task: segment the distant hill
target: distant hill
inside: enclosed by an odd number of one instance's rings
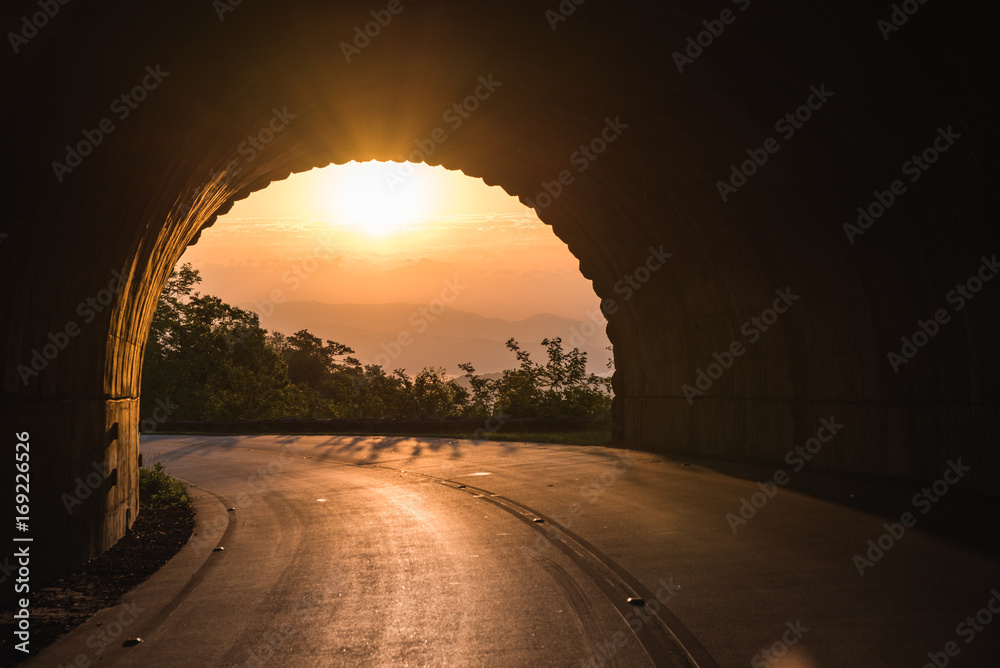
[[[512,322],[451,308],[436,315],[427,306],[404,303],[376,304],[330,304],[312,301],[293,301],[275,305],[273,314],[264,313],[253,304],[242,304],[243,308],[257,312],[265,329],[290,334],[305,328],[325,340],[330,339],[350,346],[363,362],[383,365],[388,371],[401,367],[412,375],[427,366],[444,367],[449,374],[459,375],[458,363],[471,362],[479,374],[494,373],[517,366],[516,358],[503,344],[512,336],[540,363],[545,361],[542,338],[562,336],[565,351],[577,347],[588,354],[588,371],[602,375],[611,373],[605,365],[611,356],[603,322],[580,321],[549,314],[539,314],[526,319]]]

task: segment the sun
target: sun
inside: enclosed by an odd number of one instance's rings
[[[415,164],[371,161],[363,163],[352,162],[342,166],[326,191],[327,202],[338,221],[369,235],[381,237],[388,236],[418,219],[428,211],[430,199],[423,175]]]

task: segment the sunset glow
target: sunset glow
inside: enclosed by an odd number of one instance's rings
[[[241,200],[200,237],[181,259],[199,268],[204,279],[201,290],[239,305],[269,300],[275,292],[288,301],[366,304],[401,302],[426,305],[440,293],[445,281],[459,279],[467,288],[453,306],[485,316],[519,320],[543,312],[583,321],[600,304],[589,281],[580,274],[578,261],[534,212],[502,190],[458,172],[419,163],[351,163],[295,174]]]
[[[332,216],[349,226],[372,236],[383,237],[414,222],[429,212],[433,206],[426,172],[411,163],[380,163],[375,161],[366,163],[352,162],[328,172],[328,186],[324,194]]]

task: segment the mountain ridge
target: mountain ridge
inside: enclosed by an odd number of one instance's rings
[[[517,366],[516,358],[504,345],[512,337],[540,363],[545,361],[544,338],[562,337],[564,351],[575,347],[588,354],[588,371],[604,375],[608,373],[605,363],[610,356],[604,321],[578,320],[548,313],[542,313],[512,321],[466,311],[437,302],[430,305],[405,302],[331,304],[314,300],[302,300],[271,304],[242,304],[238,306],[259,314],[262,328],[287,334],[306,329],[325,340],[333,340],[351,347],[363,362],[379,364],[388,371],[401,367],[412,375],[427,366],[444,367],[449,374],[459,375],[458,363],[471,362],[479,373],[494,373]]]

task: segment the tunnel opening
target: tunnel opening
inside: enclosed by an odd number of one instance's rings
[[[502,191],[458,172],[411,163],[351,162],[293,175],[243,199],[211,225],[200,229],[177,263],[160,301],[145,355],[141,431],[147,433],[196,421],[200,428],[234,428],[234,422],[297,418],[381,419],[464,418],[467,423],[485,422],[509,432],[519,424],[549,424],[556,430],[596,423],[603,434],[587,434],[588,443],[610,438],[611,373],[613,362],[600,302],[572,254],[533,211]],[[421,428],[456,429],[462,424],[432,422]],[[238,374],[225,366],[249,355]],[[247,382],[254,365],[269,371]],[[474,433],[492,433],[481,425]],[[572,438],[555,431],[552,438]]]
[[[39,491],[38,521],[53,572],[84,561],[115,543],[135,509],[139,379],[144,346],[161,288],[192,237],[235,202],[293,173],[353,159],[405,161],[417,150],[425,163],[461,170],[532,204],[570,249],[601,299],[616,357],[614,420],[621,443],[634,448],[781,462],[832,417],[846,428],[811,461],[818,468],[935,481],[950,459],[973,464],[963,484],[995,495],[998,488],[997,314],[987,285],[931,337],[920,327],[993,256],[998,232],[986,218],[988,114],[976,82],[988,80],[984,39],[969,39],[965,17],[929,6],[888,39],[877,27],[883,9],[867,4],[752,6],[682,72],[670,52],[705,30],[701,10],[676,4],[588,5],[553,26],[535,4],[410,6],[358,54],[339,48],[370,15],[362,2],[332,5],[244,4],[222,19],[200,5],[176,6],[167,24],[158,9],[137,5],[97,14],[69,7],[93,31],[58,16],[30,41],[8,75],[30,106],[8,109],[12,165],[10,215],[0,238],[4,355],[3,427],[47,448],[31,470]],[[104,461],[119,471],[117,484],[69,513],[60,499]],[[900,196],[892,191],[910,155],[921,156],[943,133],[956,142]],[[834,94],[787,140],[774,125],[814,97],[813,87]],[[929,339],[907,363],[888,362],[918,330]],[[146,96],[125,117],[116,101],[145,81]],[[672,256],[635,291],[653,253]],[[802,297],[769,325],[780,293]],[[869,223],[878,196],[894,203]],[[843,226],[860,221],[869,228],[848,238]],[[101,37],[110,48],[83,48]]]

